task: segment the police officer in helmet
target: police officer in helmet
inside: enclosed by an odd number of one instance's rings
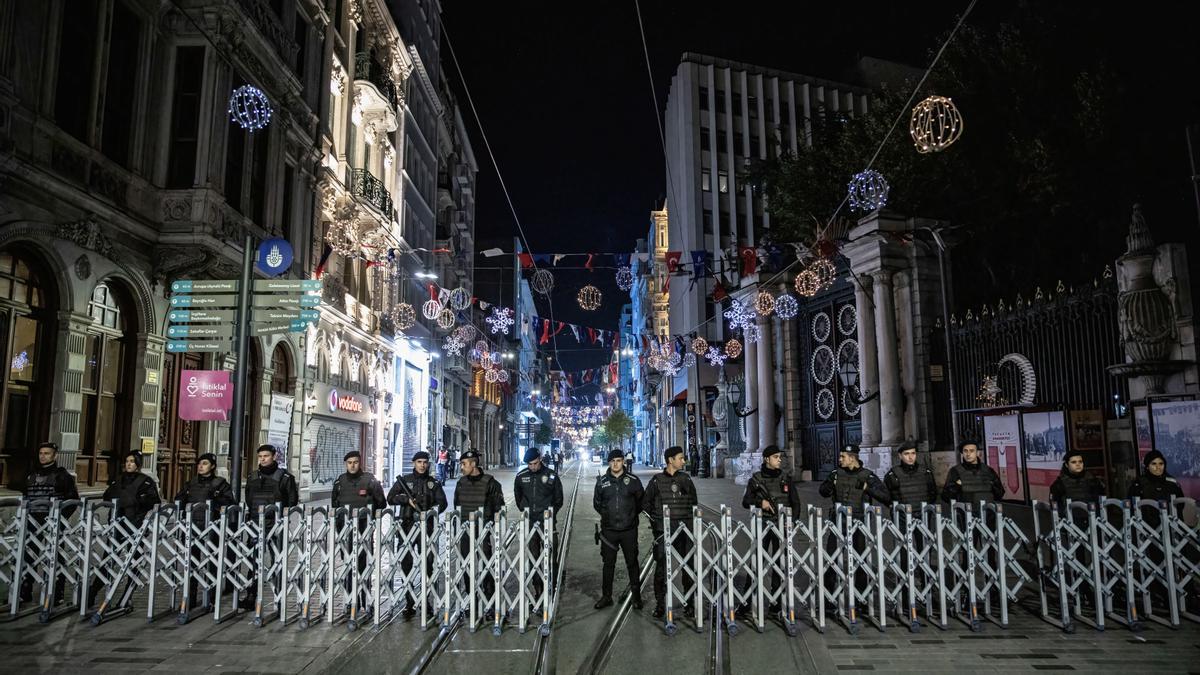
[[[523,456],[527,467],[518,472],[514,480],[514,494],[516,506],[522,511],[529,509],[531,519],[535,522],[542,521],[544,512],[552,508],[555,519],[564,502],[562,485],[557,473],[544,464],[542,454],[536,446],[531,446]],[[538,537],[531,537],[529,543],[530,560],[535,560],[541,553],[545,543]],[[532,580],[533,598],[541,597],[543,583],[540,575],[534,574]],[[554,551],[551,549],[551,577],[554,577]],[[551,527],[554,527],[555,520],[551,520]]]
[[[276,462],[277,450],[272,444],[263,444],[256,449],[257,469],[248,476],[245,483],[244,501],[246,506],[245,517],[257,521],[263,508],[274,504],[286,509],[297,505],[299,501],[298,485],[294,476]],[[249,591],[240,599],[239,608],[248,611],[255,609],[255,599],[257,570],[252,570],[249,575]],[[274,527],[276,517],[274,511],[266,511],[263,521],[263,532],[269,533]],[[263,560],[262,566],[267,567],[267,561]],[[251,545],[258,545],[254,540]]]
[[[652,476],[647,486],[642,500],[643,510],[648,516],[655,539],[653,553],[655,564],[654,591],[657,605],[654,614],[655,619],[665,616],[666,574],[665,530],[668,525],[674,530],[688,525],[692,516],[692,510],[698,503],[696,490],[689,476],[683,469],[686,460],[683,448],[679,446],[671,446],[664,451],[665,467],[663,471]],[[679,555],[686,555],[691,547],[691,541],[681,537],[674,540],[674,546]],[[685,568],[682,572],[684,590],[690,589],[693,581],[690,570]],[[664,523],[663,506],[668,507],[670,523]]]
[[[638,539],[637,535],[638,515],[645,490],[636,476],[625,470],[623,452],[616,448],[607,454],[609,469],[597,478],[593,499],[593,507],[600,515],[600,540],[602,560],[602,595],[593,608],[600,609],[613,605],[612,592],[618,548],[623,553],[632,595],[632,604],[635,609],[642,609],[638,561]]]
[[[903,511],[903,506],[912,505],[915,511],[919,510],[922,503],[935,503],[937,496],[937,485],[932,470],[917,463],[917,444],[911,441],[907,441],[899,447],[897,454],[899,461],[887,473],[884,478],[885,485],[890,493],[893,505]]]
[[[464,521],[468,521],[470,514],[482,509],[483,522],[491,521],[495,514],[505,511],[505,503],[501,483],[479,467],[479,454],[474,450],[468,450],[459,455],[461,473],[454,490],[454,506],[459,512]],[[486,558],[491,559],[493,548],[491,535],[478,537],[477,544],[481,552]],[[486,573],[480,585],[486,598],[492,598],[495,582],[491,574]],[[464,537],[460,542],[460,554],[465,560],[470,553],[468,539]],[[485,600],[483,604],[485,609],[489,603]],[[467,579],[467,591],[471,590]],[[483,527],[481,522],[476,527]]]
[[[832,499],[835,505],[844,505],[849,509],[854,517],[862,518],[864,514],[864,502],[871,500],[884,504],[890,503],[891,496],[887,488],[871,470],[863,466],[859,458],[860,450],[858,445],[848,444],[839,451],[839,466],[827,476],[819,488],[819,495]]]
[[[335,510],[345,506],[354,520],[360,534],[366,530],[371,515],[387,506],[381,483],[373,475],[362,470],[360,450],[351,450],[345,454],[343,459],[346,471],[337,478],[333,485],[331,497],[331,507]],[[367,584],[364,579],[359,585],[355,608],[363,608],[364,613],[369,613],[368,593]],[[367,566],[367,552],[361,551],[357,558],[357,570],[360,577]],[[337,530],[342,530],[346,524],[346,513],[339,511],[335,519]],[[353,578],[348,574],[343,582],[348,596],[353,593]]]
[[[44,523],[49,517],[53,500],[74,501],[79,499],[75,478],[67,469],[56,464],[58,446],[50,442],[42,442],[37,449],[38,466],[27,474],[23,493],[27,504],[27,511],[30,519],[39,524]],[[20,602],[33,602],[33,576],[24,576],[21,581],[19,590]],[[65,576],[59,574],[56,586],[55,605],[62,601],[65,590]],[[75,507],[69,506],[61,510],[62,517],[69,518],[75,512]],[[26,562],[32,564],[31,550],[27,549],[25,553]]]
[[[387,496],[387,504],[401,507],[399,515],[402,529],[411,533],[422,514],[434,508],[439,513],[444,512],[448,505],[443,487],[430,473],[430,454],[425,451],[417,451],[412,457],[412,473],[398,476]],[[411,586],[406,594],[406,605],[401,615],[406,619],[410,619],[416,615],[416,602],[412,595]],[[401,567],[406,577],[411,570],[415,562],[412,555],[404,555],[401,559]],[[425,562],[427,574],[432,574],[434,559],[430,550]],[[427,533],[432,534],[435,521],[431,518],[424,521]]]
[[[956,501],[969,503],[974,511],[981,502],[991,503],[1002,498],[1005,490],[997,472],[983,463],[977,442],[972,441],[964,441],[959,445],[960,463],[950,468],[942,492],[942,498],[944,502]]]
[[[761,508],[761,518],[770,521],[777,521],[785,508],[790,510],[794,519],[801,507],[792,472],[783,468],[784,453],[777,445],[768,445],[762,449],[763,461],[760,470],[751,475],[742,499],[743,508]],[[779,549],[781,542],[777,533],[768,530],[763,542],[765,551],[769,556]],[[772,594],[778,589],[782,579],[777,573],[772,572],[768,581]],[[772,603],[768,610],[771,614],[780,610],[779,603]],[[739,610],[744,613],[749,607],[740,607]]]

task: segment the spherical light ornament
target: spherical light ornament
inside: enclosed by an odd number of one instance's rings
[[[364,233],[361,237],[361,249],[364,255],[372,261],[379,262],[386,258],[389,246],[388,244],[390,236],[388,232],[382,228],[376,228]]]
[[[403,302],[392,306],[390,313],[394,328],[401,331],[411,329],[416,323],[417,319],[415,309],[411,304]]]
[[[474,344],[474,349],[480,353],[487,353],[489,348],[488,343],[484,340],[479,340]]]
[[[509,381],[510,377],[507,370],[497,370],[497,381],[501,383],[505,383]]]
[[[692,353],[688,353],[682,358],[681,364],[683,368],[691,368],[696,364],[697,360],[696,354]]]
[[[725,345],[725,353],[730,358],[737,358],[742,352],[742,345],[736,338],[730,338]]]
[[[620,290],[624,291],[628,291],[632,288],[634,281],[634,276],[630,267],[621,267],[616,273],[616,283]]]
[[[471,293],[463,287],[458,287],[450,292],[449,303],[454,310],[465,310],[469,308],[471,304]]]
[[[786,321],[795,318],[798,314],[799,307],[797,299],[790,294],[784,293],[775,299],[775,310],[778,317],[782,320]]]
[[[949,98],[940,96],[930,96],[914,107],[910,121],[910,134],[919,153],[924,154],[941,151],[959,139],[964,127],[963,119],[960,113]]]
[[[474,326],[468,323],[460,326],[455,330],[454,335],[457,339],[465,344],[474,337],[476,330]]]
[[[602,292],[596,287],[589,284],[580,289],[577,295],[577,301],[580,307],[586,311],[594,311],[600,306],[602,299]]]
[[[873,212],[886,205],[890,188],[889,184],[879,172],[872,169],[867,169],[855,175],[848,184],[848,202],[851,209],[866,212]]]
[[[499,352],[491,352],[489,355],[490,363],[491,361],[492,366],[496,366],[500,365],[502,356]]]
[[[494,370],[485,370],[484,379],[489,383],[496,383],[499,378],[498,373]]]
[[[828,258],[819,258],[810,265],[808,269],[812,271],[816,276],[820,289],[824,289],[830,287],[837,279],[836,267]]]
[[[544,295],[548,295],[553,288],[554,284],[554,279],[553,275],[550,271],[543,269],[539,269],[535,273],[531,282],[531,285],[535,291]]]
[[[231,121],[237,124],[243,129],[251,133],[263,129],[269,124],[272,113],[272,108],[268,99],[262,91],[252,85],[243,85],[233,91],[228,104],[228,111]]]
[[[443,308],[437,316],[436,320],[437,326],[443,330],[449,330],[453,328],[455,324],[455,316],[452,310],[448,308]]]
[[[794,283],[795,289],[800,296],[810,298],[815,296],[821,289],[820,278],[810,269],[803,269],[797,276]]]
[[[422,313],[425,318],[431,320],[437,319],[442,311],[442,306],[437,300],[429,300],[422,304]]]
[[[702,337],[696,337],[691,344],[691,348],[694,353],[701,355],[705,354],[709,346],[707,340]]]
[[[331,248],[333,252],[343,256],[357,255],[362,248],[362,233],[357,223],[350,219],[337,219],[332,222],[326,230],[325,241]]]
[[[760,290],[754,301],[754,306],[758,315],[766,317],[773,313],[775,306],[775,300],[773,295],[769,292],[765,290]]]

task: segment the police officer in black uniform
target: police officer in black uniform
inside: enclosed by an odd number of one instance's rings
[[[134,525],[140,526],[149,512],[161,501],[156,484],[150,477],[141,471],[141,454],[136,451],[129,451],[123,458],[123,472],[110,482],[102,497],[103,501],[116,501],[118,512]]]
[[[597,478],[593,499],[593,507],[600,515],[600,540],[602,560],[602,596],[594,605],[595,610],[613,605],[612,590],[618,548],[623,553],[632,595],[632,604],[635,609],[641,609],[643,605],[640,593],[637,526],[644,489],[639,479],[624,468],[624,455],[620,449],[614,449],[607,454],[609,469]]]
[[[884,504],[890,503],[891,496],[887,488],[871,470],[864,467],[859,459],[860,449],[858,445],[848,444],[839,451],[839,467],[829,474],[819,488],[819,494],[823,497],[832,498],[835,505],[846,505],[855,517],[862,518],[864,514],[864,502],[871,500]]]
[[[914,512],[918,511],[922,503],[934,503],[937,498],[938,489],[932,470],[917,463],[917,445],[909,441],[902,444],[898,450],[899,463],[893,466],[884,477],[884,482],[890,494],[894,507],[902,511],[904,506],[909,505],[914,506]]]
[[[959,447],[960,463],[950,468],[942,492],[942,498],[944,502],[957,501],[970,503],[973,510],[977,509],[980,501],[990,503],[1002,498],[1005,490],[997,472],[983,463],[977,443],[973,441],[963,441]]]
[[[40,524],[49,518],[51,507],[51,500],[78,500],[79,496],[74,476],[65,468],[58,465],[56,460],[58,448],[56,444],[49,442],[43,442],[37,448],[38,466],[27,474],[24,491],[29,517]],[[33,578],[26,575],[21,581],[19,590],[21,602],[33,602]],[[56,587],[55,605],[62,601],[65,590],[65,576],[59,575]],[[67,507],[62,510],[62,516],[69,518],[73,513],[76,507]],[[25,551],[26,563],[32,564],[33,560],[30,555],[30,548]]]
[[[792,473],[781,466],[785,455],[777,445],[768,445],[762,449],[763,462],[760,470],[751,475],[742,499],[743,508],[761,508],[761,516],[764,520],[777,521],[784,508],[789,508],[794,519],[799,512],[801,505]],[[779,536],[775,532],[768,531],[763,542],[765,552],[770,556],[780,549],[781,542]],[[781,583],[781,576],[773,571],[769,579],[770,589],[773,594]],[[767,610],[771,613],[779,612],[779,605],[773,602]],[[744,613],[749,608],[743,606],[738,609]]]
[[[459,455],[461,473],[455,487],[454,498],[454,506],[466,522],[470,514],[482,508],[483,513],[480,525],[493,519],[494,515],[505,510],[505,503],[501,484],[492,476],[482,471],[478,464],[480,455],[474,450],[468,450]],[[493,547],[491,535],[477,538],[477,545],[486,557],[491,558]],[[484,594],[490,598],[494,591],[494,579],[489,572],[484,577],[481,584]],[[464,537],[460,542],[460,553],[465,559],[469,552],[469,541]],[[469,579],[467,581],[469,593]]]
[[[423,513],[435,508],[438,513],[444,512],[448,505],[443,487],[430,473],[430,454],[425,451],[417,451],[412,457],[412,472],[406,476],[398,476],[387,496],[387,503],[394,506],[400,506],[399,515],[402,529],[410,533]],[[416,615],[416,602],[409,591],[406,595],[406,605],[401,615],[406,619],[410,619]],[[400,559],[403,572],[407,576],[415,562],[412,555],[405,555]],[[425,560],[426,574],[432,574],[434,560],[432,550]],[[434,527],[434,520],[430,519],[425,521],[427,534],[432,534]]]
[[[1134,500],[1143,499],[1165,502],[1170,506],[1175,498],[1183,498],[1184,494],[1182,488],[1175,478],[1167,472],[1165,458],[1161,452],[1155,449],[1148,452],[1143,461],[1146,471],[1132,482],[1127,495]],[[1157,527],[1161,521],[1158,511],[1150,509],[1142,510],[1142,517],[1151,525]]]
[[[1065,456],[1060,474],[1050,486],[1050,493],[1053,500],[1058,504],[1061,509],[1065,509],[1068,500],[1094,503],[1103,496],[1106,490],[1103,484],[1094,476],[1085,471],[1083,453],[1077,450],[1071,450]]]
[[[219,516],[221,508],[235,504],[231,486],[228,481],[216,473],[217,463],[216,456],[210,452],[199,455],[196,466],[197,473],[191,480],[184,484],[173,500],[183,514],[187,514],[191,505],[208,503],[210,507],[190,509],[193,527],[202,528]],[[194,605],[198,581],[193,577],[189,590],[189,605]],[[201,563],[215,569],[216,561],[209,560]],[[199,555],[199,547],[193,547],[192,551],[193,559]],[[212,598],[205,598],[205,604],[211,604]],[[214,540],[216,536],[210,535]]]
[[[690,521],[693,507],[698,504],[697,492],[688,474],[682,470],[686,460],[682,446],[671,446],[664,451],[665,467],[663,471],[652,476],[645,490],[642,502],[644,511],[648,516],[655,539],[653,556],[655,561],[654,591],[657,604],[654,614],[655,619],[665,615],[666,579],[665,526],[663,520],[663,506],[669,507],[670,526],[673,530],[686,526]],[[675,550],[681,555],[686,555],[692,544],[685,538],[675,539]],[[690,570],[686,568],[682,570],[684,590],[690,589],[693,582]],[[691,611],[690,602],[685,610]]]
[[[523,458],[528,467],[518,472],[514,480],[514,492],[515,502],[519,510],[529,509],[534,522],[542,521],[543,513],[548,509],[553,509],[554,519],[552,527],[556,526],[556,518],[563,505],[564,500],[561,482],[556,472],[545,466],[539,449],[533,445],[526,452]],[[530,537],[529,551],[532,560],[540,555],[544,545],[541,538]],[[540,575],[533,575],[531,583],[534,598],[540,597],[544,585]],[[551,549],[551,578],[555,575],[555,553]]]
[[[246,478],[244,497],[246,507],[245,518],[257,521],[260,510],[264,507],[277,504],[286,509],[297,505],[299,501],[298,485],[294,476],[276,462],[277,449],[272,444],[265,444],[257,447],[256,454],[258,469]],[[249,574],[250,592],[241,598],[239,609],[250,611],[255,608],[256,578],[256,570]],[[269,533],[274,526],[275,518],[273,512],[267,512],[263,525],[265,532]],[[263,566],[268,563],[264,559]]]
[[[330,500],[332,509],[346,507],[353,518],[360,534],[366,530],[371,515],[387,506],[381,483],[371,474],[361,469],[361,453],[357,450],[351,450],[345,454],[343,459],[346,471],[334,481]],[[358,592],[358,607],[369,613],[368,591],[366,583],[361,583]],[[357,569],[360,576],[367,566],[367,551],[361,551],[357,558]],[[346,526],[346,513],[338,512],[335,520],[338,531]],[[344,586],[348,595],[353,592],[353,581],[349,573],[344,580]]]

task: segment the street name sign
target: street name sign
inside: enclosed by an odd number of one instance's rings
[[[297,308],[306,307],[308,308],[320,306],[320,297],[309,295],[253,295],[253,304],[255,308],[266,307],[292,307]]]
[[[171,291],[175,293],[237,293],[239,285],[238,280],[178,280],[171,283]]]
[[[253,289],[255,293],[276,292],[287,292],[294,293],[299,292],[318,291],[322,290],[322,282],[319,280],[307,279],[256,279],[253,283]]]
[[[168,353],[200,352],[225,352],[232,351],[232,340],[228,339],[222,339],[218,340],[201,341],[187,340],[169,340],[166,345]]]
[[[234,326],[230,324],[220,325],[211,325],[200,324],[183,326],[173,325],[168,327],[168,338],[217,338],[232,339],[234,332]]]
[[[185,310],[171,310],[168,315],[169,321],[173,323],[208,322],[226,322],[231,323],[236,321],[236,310]]]

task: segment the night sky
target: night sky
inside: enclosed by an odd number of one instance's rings
[[[664,108],[671,76],[685,50],[842,81],[860,56],[874,56],[923,68],[968,2],[927,2],[916,5],[890,2],[821,3],[707,2],[641,2],[657,96],[657,108],[652,108],[634,1],[619,0],[611,3],[509,3],[443,2],[443,21],[533,252],[630,251],[649,228],[649,211],[664,194],[664,163],[655,117]],[[559,320],[611,328],[628,295],[618,293],[611,269],[558,271],[553,315]],[[477,251],[496,245],[509,252],[517,230],[481,138],[476,132],[472,140],[480,168],[477,192]],[[511,273],[482,268],[511,264],[511,258],[477,258],[477,294],[511,303]],[[562,365],[568,369],[591,367],[607,362],[608,351],[577,352],[574,339],[559,340]],[[576,289],[590,281],[605,292],[605,303],[598,312],[582,312],[574,300]],[[990,22],[1012,9],[1013,3],[981,0],[972,12],[970,23]],[[1155,36],[1138,30],[1137,23],[1153,25],[1153,11],[1130,23],[1132,42],[1153,44]],[[441,47],[444,71],[466,105],[445,38]],[[1193,88],[1196,72],[1179,73],[1178,86]],[[477,132],[469,110],[463,109],[469,128]],[[1071,27],[1064,27],[1064,39],[1071,39]],[[550,314],[542,301],[538,311]]]

